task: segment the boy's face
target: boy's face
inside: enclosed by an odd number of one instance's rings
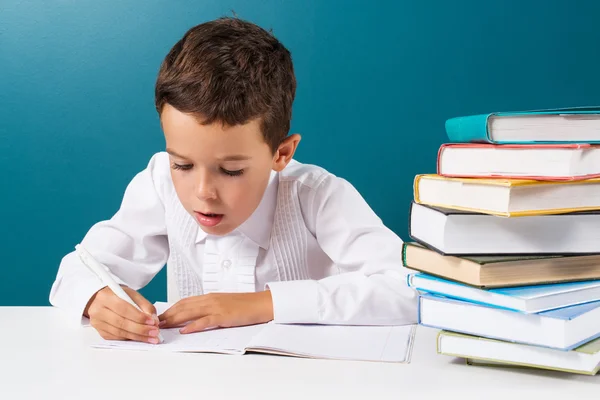
[[[249,218],[260,202],[266,188],[272,170],[281,171],[292,158],[299,139],[298,135],[289,136],[274,154],[264,140],[260,127],[260,121],[254,120],[244,125],[226,126],[219,122],[207,125],[200,124],[194,116],[183,113],[166,103],[161,114],[161,121],[166,141],[166,147],[170,157],[172,180],[179,199],[185,208],[196,220],[205,232],[216,235],[224,235],[234,230]]]

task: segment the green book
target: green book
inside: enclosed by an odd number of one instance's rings
[[[471,365],[533,368],[551,370],[588,375],[595,375],[600,368],[600,337],[569,351],[565,351],[542,347],[508,342],[445,331],[440,331],[437,338],[437,353],[466,359],[467,363]]]

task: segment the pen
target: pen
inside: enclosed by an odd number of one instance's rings
[[[111,276],[108,272],[106,267],[95,259],[81,244],[75,246],[76,252],[83,263],[105,284],[119,297],[135,307],[136,309],[145,313],[127,294],[123,289]],[[158,339],[160,344],[164,341],[163,336],[159,333]]]

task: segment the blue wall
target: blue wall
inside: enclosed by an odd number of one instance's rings
[[[118,208],[125,185],[164,144],[153,105],[153,85],[158,66],[165,54],[188,28],[201,22],[234,12],[273,31],[293,52],[299,86],[294,111],[293,131],[305,135],[297,156],[300,161],[319,164],[351,181],[390,227],[407,240],[407,213],[414,174],[434,171],[437,148],[445,139],[443,121],[452,116],[489,111],[600,104],[599,2],[531,1],[332,1],[319,0],[227,1],[181,1],[137,0],[100,2],[91,0],[35,1],[4,0],[0,5],[0,237],[3,272],[0,279],[0,305],[45,305],[61,257],[72,249],[94,222],[110,217]],[[164,299],[165,278],[163,273],[143,291],[152,300]]]

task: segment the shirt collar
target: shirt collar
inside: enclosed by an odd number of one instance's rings
[[[258,206],[248,219],[237,228],[236,230],[245,236],[263,249],[269,249],[270,240],[277,202],[278,184],[278,172],[272,171],[270,176],[268,185]],[[198,227],[198,232],[196,238],[196,244],[205,240],[208,234]]]

